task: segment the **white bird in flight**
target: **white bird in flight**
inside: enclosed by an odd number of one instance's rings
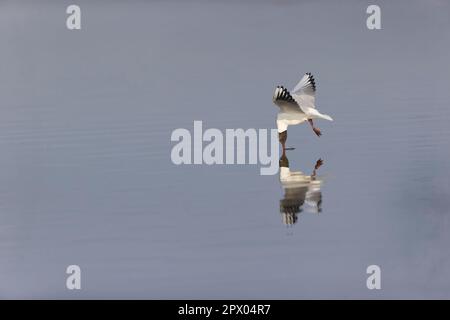
[[[299,124],[307,120],[311,126],[316,135],[320,137],[321,133],[320,129],[314,126],[313,119],[323,119],[333,121],[333,119],[328,115],[321,114],[315,107],[315,98],[316,86],[314,78],[311,73],[306,73],[290,93],[284,86],[277,86],[273,96],[273,101],[280,109],[277,118],[277,127],[279,135],[279,139],[284,151],[287,138],[287,127],[290,125],[294,125]]]

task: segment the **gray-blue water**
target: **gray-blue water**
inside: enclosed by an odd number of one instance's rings
[[[212,2],[77,1],[82,10],[82,30],[67,31],[65,9],[71,2],[0,1],[0,268],[0,298],[450,298],[450,90],[450,4],[446,1],[377,1],[382,11],[382,29],[370,31],[366,26],[368,1],[349,1],[340,4],[329,1],[274,1]],[[205,128],[274,128],[277,109],[270,101],[276,84],[292,88],[304,72],[312,72],[316,77],[318,109],[333,116],[335,122],[317,121],[324,135],[318,139],[306,124],[289,128],[287,159],[291,170],[311,174],[319,157],[325,161],[316,174],[324,181],[314,199],[321,199],[319,214],[307,209],[300,192],[290,192],[296,223],[287,227],[279,204],[286,194],[278,175],[260,176],[260,165],[174,165],[170,159],[172,130],[179,128],[193,129],[193,120],[202,120]],[[82,271],[82,290],[66,290],[66,266],[78,264]],[[366,289],[366,267],[373,264],[381,266],[381,290]]]

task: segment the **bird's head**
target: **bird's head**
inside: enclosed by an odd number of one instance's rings
[[[284,154],[280,157],[279,162],[279,166],[280,168],[284,167],[289,168],[289,161],[285,154],[283,153]]]

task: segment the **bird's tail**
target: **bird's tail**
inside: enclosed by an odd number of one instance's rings
[[[330,116],[325,114],[321,114],[320,112],[313,108],[309,108],[311,109],[308,109],[308,113],[314,118],[318,118],[323,119],[330,121],[334,121],[333,120]]]
[[[333,118],[328,115],[322,114],[318,114],[321,116],[318,116],[319,118],[324,119],[329,121],[333,121]]]

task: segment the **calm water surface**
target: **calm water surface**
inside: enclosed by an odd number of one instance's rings
[[[369,31],[365,26],[365,3],[349,0],[345,5],[322,2],[282,2],[206,3],[202,1],[182,2],[82,2],[82,31],[65,30],[65,5],[27,1],[0,3],[0,104],[0,298],[450,298],[450,96],[449,89],[450,7],[446,1],[382,2],[382,31]],[[306,125],[289,128],[288,146],[293,147],[282,161],[284,168],[297,173],[301,183],[297,184],[278,175],[261,177],[258,165],[175,166],[170,160],[172,130],[179,128],[193,129],[193,120],[202,120],[206,128],[274,128],[277,109],[270,100],[276,84],[293,87],[304,72],[311,72],[316,76],[318,109],[333,116],[335,122],[316,122],[324,134],[319,140]],[[65,289],[66,267],[74,263],[82,268],[82,290],[75,292]],[[366,268],[373,263],[382,267],[382,291],[366,289]],[[324,161],[313,176],[314,165],[320,157]]]

